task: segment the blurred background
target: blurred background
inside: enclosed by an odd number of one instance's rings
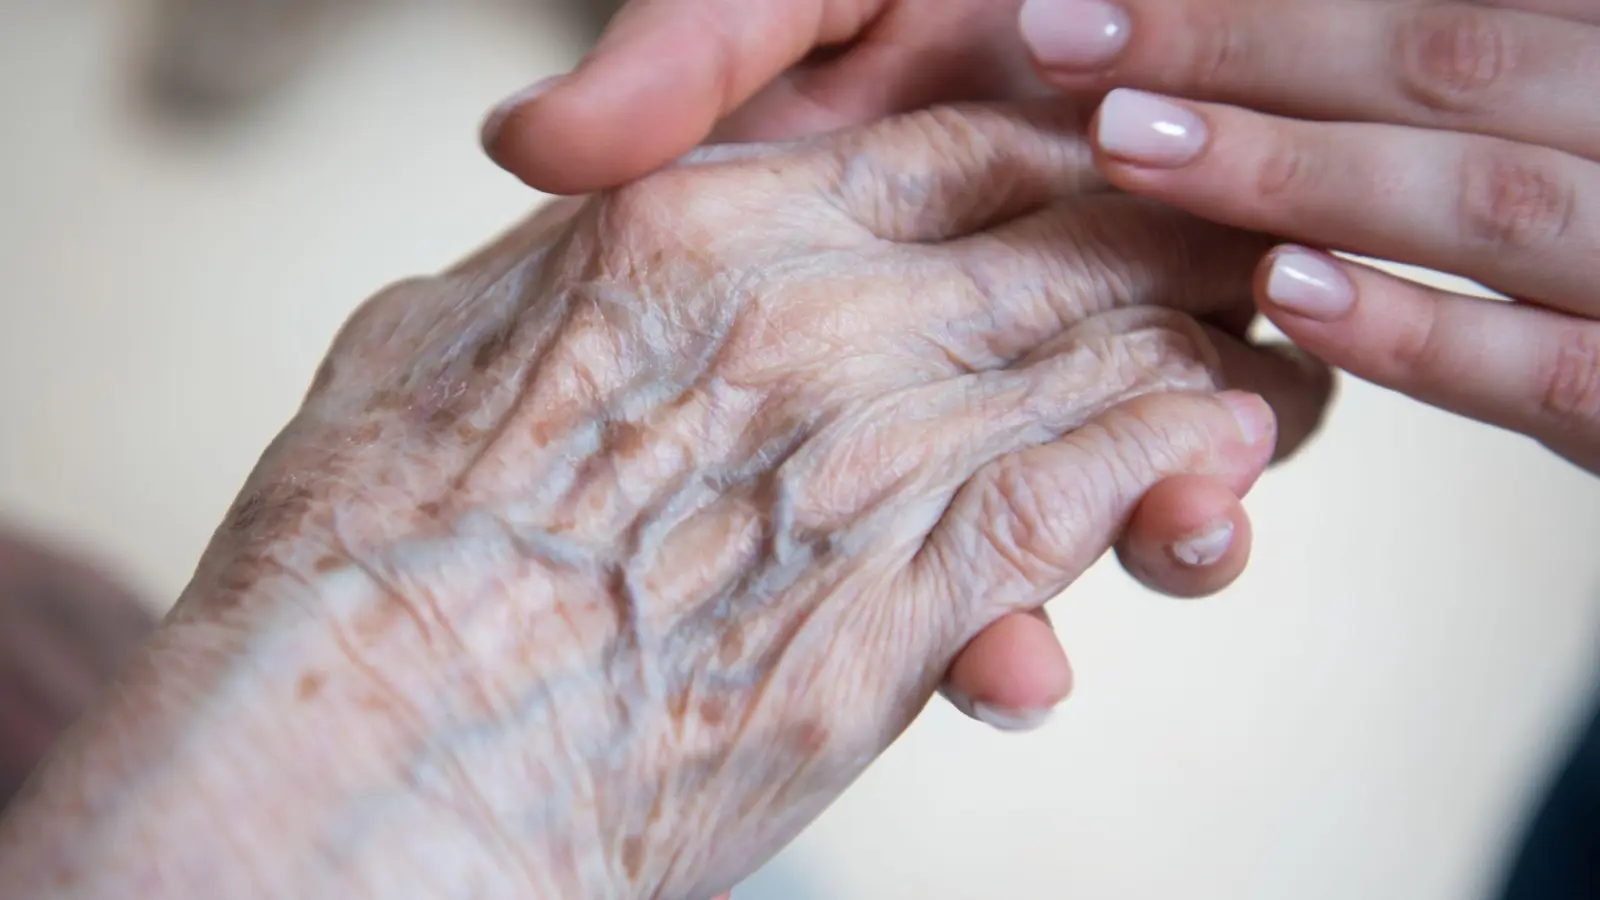
[[[1493,894],[1534,806],[1571,745],[1600,684],[1600,483],[1522,439],[1434,412],[1349,381],[1322,438],[1250,496],[1257,550],[1249,574],[1223,596],[1196,604],[1154,597],[1104,563],[1051,608],[1079,673],[1077,693],[1039,734],[996,735],[937,704],[844,800],[737,896],[741,900],[1046,897],[1218,900],[1459,900]],[[475,141],[481,114],[506,93],[573,64],[609,10],[604,0],[0,0],[0,520],[28,540],[72,554],[162,612],[176,595],[256,457],[293,411],[336,328],[357,303],[393,279],[438,269],[478,246],[541,200],[483,159]],[[165,15],[207,2],[226,14],[184,31]]]

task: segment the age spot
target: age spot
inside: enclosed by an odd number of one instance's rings
[[[718,663],[729,668],[742,660],[744,651],[744,638],[742,629],[736,626],[731,626],[724,632],[719,643]]]
[[[703,723],[712,727],[717,727],[726,720],[726,703],[721,698],[707,698],[700,703],[699,714]]]
[[[642,838],[634,835],[624,840],[621,852],[621,860],[627,877],[631,879],[637,878],[642,868],[644,856],[644,846]]]
[[[326,682],[326,676],[320,673],[312,672],[301,676],[297,683],[296,690],[296,696],[302,702],[314,699],[322,690]]]
[[[831,737],[828,727],[818,722],[802,722],[787,730],[784,741],[803,758],[815,758],[825,750]]]
[[[351,443],[364,446],[375,443],[382,434],[382,426],[376,422],[369,422],[351,433],[349,439]]]
[[[242,497],[227,517],[224,531],[237,535],[259,527],[269,529],[280,526],[295,517],[302,514],[310,507],[313,494],[310,489],[302,485],[275,483]]]

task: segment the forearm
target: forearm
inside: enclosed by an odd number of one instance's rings
[[[513,787],[501,771],[473,771],[456,731],[466,726],[458,684],[431,659],[420,632],[383,628],[393,604],[353,567],[307,578],[275,576],[242,594],[199,584],[184,600],[184,609],[137,658],[116,686],[55,754],[0,826],[0,896],[108,897],[361,897],[452,896],[583,897],[588,874],[571,851],[571,836],[531,808],[526,775]],[[542,765],[530,746],[527,766]],[[504,737],[484,730],[485,743]]]

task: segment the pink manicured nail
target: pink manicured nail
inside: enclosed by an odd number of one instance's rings
[[[1174,168],[1187,164],[1198,156],[1206,144],[1207,134],[1203,120],[1186,109],[1157,95],[1120,87],[1107,95],[1100,108],[1095,139],[1100,148],[1109,155],[1135,164],[1164,168]]]
[[[1113,62],[1129,42],[1129,22],[1126,13],[1117,7],[1099,0],[1026,0],[1019,14],[1019,26],[1023,39],[1040,63],[1047,67],[1085,71],[1101,68]]]
[[[487,116],[481,128],[480,137],[483,147],[491,146],[508,117],[517,109],[546,92],[566,77],[565,73],[544,78],[510,96],[495,107],[493,111]]]
[[[1332,260],[1314,251],[1299,247],[1283,247],[1273,254],[1265,289],[1269,303],[1295,314],[1320,321],[1333,321],[1347,315],[1355,303],[1354,285]]]
[[[1223,557],[1231,546],[1234,535],[1234,523],[1230,520],[1222,520],[1192,535],[1172,544],[1169,550],[1173,558],[1183,565],[1198,568],[1213,565]]]

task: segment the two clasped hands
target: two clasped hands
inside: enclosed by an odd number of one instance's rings
[[[574,73],[547,79],[506,101],[485,123],[485,144],[499,164],[537,188],[566,193],[606,188],[656,168],[703,141],[788,141],[937,103],[1102,97],[1090,129],[1098,171],[1115,187],[1221,223],[1283,237],[1261,261],[1253,290],[1255,306],[1300,348],[1336,368],[1449,410],[1528,435],[1581,467],[1600,474],[1600,137],[1600,7],[1584,0],[1062,0],[1011,2],[634,0]],[[1250,532],[1233,484],[1181,475],[1155,486],[1133,516],[1118,548],[1129,572],[1159,590],[1191,597],[1225,587],[1245,566]],[[964,711],[1003,729],[1036,726],[1071,683],[1066,659],[1043,617],[1017,613],[991,626],[966,648],[950,671],[945,693]],[[1508,303],[1446,293],[1331,254],[1331,250],[1407,263],[1465,276],[1513,299]]]
[[[1531,438],[1593,473],[1600,460],[1600,7],[1586,0],[633,0],[576,70],[518,94],[484,125],[490,156],[535,188],[568,195],[449,272],[398,283],[365,303],[340,332],[300,411],[262,457],[171,616],[0,821],[0,895],[96,898],[138,896],[704,898],[734,886],[790,840],[886,748],[939,689],[970,715],[1001,728],[1028,729],[1067,694],[1071,671],[1041,608],[1112,546],[1133,575],[1159,591],[1195,597],[1224,587],[1244,568],[1250,531],[1238,497],[1319,425],[1335,368]],[[1408,282],[1333,251],[1464,275],[1513,300],[1462,297]],[[1251,343],[1256,316],[1267,316],[1294,346]]]
[[[635,0],[573,73],[544,80],[506,102],[485,125],[485,143],[496,162],[537,188],[566,194],[610,187],[654,170],[705,141],[788,141],[939,103],[1101,98],[1089,130],[1098,171],[1113,187],[1222,223],[1283,238],[1261,261],[1253,289],[1255,307],[1303,350],[1329,365],[1440,407],[1530,436],[1583,468],[1600,473],[1600,117],[1600,7],[1585,0],[958,0],[941,4],[909,0]],[[1146,499],[1118,547],[1131,572],[1160,591],[1195,596],[1227,585],[1246,564],[1248,526],[1232,485],[1184,476],[1158,486]],[[1034,724],[1067,689],[1067,664],[1044,621],[1019,616],[998,624],[960,658],[948,688],[959,705],[1000,726]],[[1448,294],[1330,254],[1332,250],[1463,275],[1515,300],[1509,303]]]

